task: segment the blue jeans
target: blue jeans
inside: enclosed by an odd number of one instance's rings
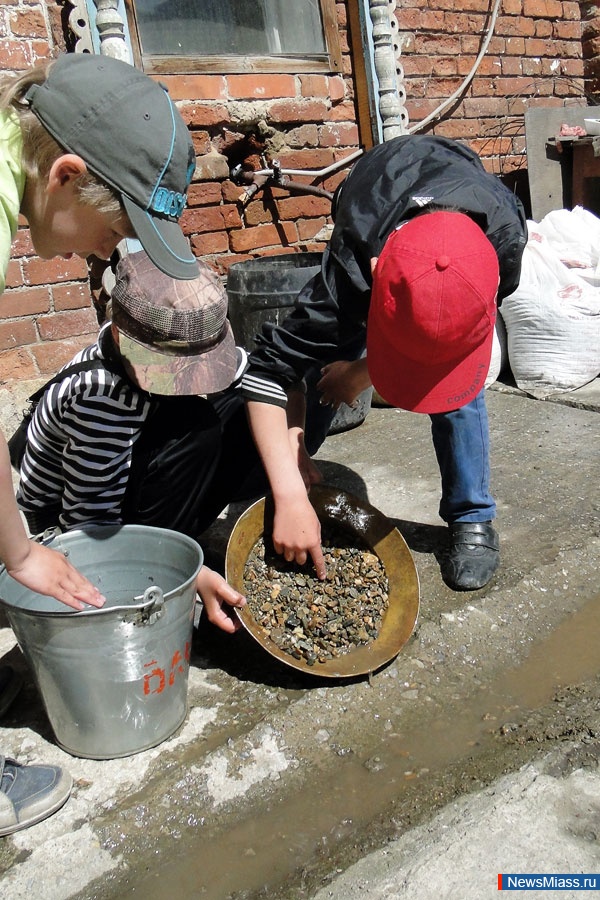
[[[480,522],[493,520],[496,515],[496,504],[489,492],[490,471],[489,458],[489,429],[484,390],[482,390],[471,403],[455,411],[430,415],[433,442],[441,476],[442,494],[439,509],[440,516],[446,523],[463,522]],[[312,456],[324,441],[335,413],[328,407],[319,406],[319,395],[315,387],[320,375],[318,368],[307,375],[308,392],[307,397],[306,442],[308,451]]]
[[[449,523],[460,522],[481,522],[493,520],[496,514],[496,504],[489,492],[490,471],[489,458],[489,428],[484,389],[466,406],[449,413],[430,415],[433,441],[442,479],[442,496],[439,509],[440,518]]]

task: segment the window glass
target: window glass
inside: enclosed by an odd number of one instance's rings
[[[321,17],[320,0],[135,0],[135,10],[142,54],[183,57],[190,56],[295,56],[323,54],[327,52]]]

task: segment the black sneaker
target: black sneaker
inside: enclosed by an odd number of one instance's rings
[[[63,806],[70,794],[72,786],[72,777],[58,767],[41,765],[21,765],[14,760],[0,756],[0,836],[8,835],[44,820]]]
[[[441,566],[443,580],[452,589],[458,591],[469,591],[484,587],[491,579],[500,564],[499,538],[491,522],[472,523],[458,522],[450,525],[450,543],[449,552],[442,561]]]

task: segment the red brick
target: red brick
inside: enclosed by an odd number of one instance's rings
[[[2,40],[0,43],[0,70],[12,70],[19,71],[30,67],[33,61],[29,47],[25,44],[7,40]]]
[[[302,97],[312,98],[314,97],[329,98],[329,89],[328,80],[325,75],[309,74],[301,74],[299,78]]]
[[[33,343],[37,340],[37,333],[33,321],[29,319],[15,320],[9,322],[0,322],[0,350],[19,347]]]
[[[226,180],[221,183],[222,198],[226,202],[230,202],[237,203],[244,194],[244,187],[236,184],[230,180]]]
[[[504,116],[509,112],[508,107],[508,99],[501,97],[496,98],[466,98],[463,105],[466,117],[500,117]]]
[[[536,20],[535,25],[535,29],[534,33],[536,39],[544,38],[548,38],[552,35],[553,31],[553,23],[547,20]],[[568,23],[572,25],[574,23]]]
[[[460,43],[458,37],[443,35],[418,34],[415,39],[415,51],[421,53],[428,55],[451,55],[460,53]]]
[[[241,227],[242,223],[240,208],[236,205],[229,204],[221,206],[220,208],[223,218],[224,226],[228,229]]]
[[[516,36],[529,37],[533,36],[535,29],[535,24],[533,20],[523,17],[513,17],[499,16],[497,20],[495,32],[496,38],[501,37]]]
[[[305,146],[316,147],[318,144],[319,136],[318,127],[315,123],[301,125],[296,128],[290,129],[286,136],[286,142],[291,147],[307,147]]]
[[[185,75],[159,75],[155,79],[165,84],[172,99],[176,101],[189,101],[190,97],[196,101],[200,100],[223,101],[228,100],[225,76],[220,75],[183,74]],[[183,103],[181,107],[182,115],[185,110],[187,104]]]
[[[505,44],[505,51],[507,55],[523,57],[525,53],[525,42],[524,38],[518,37],[507,37]]]
[[[50,260],[43,260],[36,257],[25,260],[23,264],[25,283],[30,284],[43,284],[63,282],[87,277],[88,271],[85,261],[78,257],[73,257],[69,260],[58,258]]]
[[[579,2],[569,2],[562,2],[562,19],[568,20],[579,21],[581,14],[581,7]]]
[[[329,111],[328,116],[329,120],[333,122],[342,121],[346,121],[355,122],[357,118],[357,113],[354,101],[350,100],[341,103],[335,106]]]
[[[270,105],[269,110],[269,119],[274,122],[282,123],[291,122],[314,121],[319,122],[327,119],[327,105],[322,101],[315,100],[313,101],[278,101]]]
[[[551,19],[563,17],[563,4],[558,0],[523,0],[523,16],[534,18],[547,18]]]
[[[501,61],[501,70],[503,75],[518,75],[522,74],[522,59],[515,57],[504,57]]]
[[[294,75],[262,74],[243,75],[228,75],[226,80],[228,92],[230,99],[244,99],[265,100],[279,98],[296,97],[296,81]]]
[[[2,296],[0,303],[0,314],[3,319],[7,319],[16,317],[46,313],[50,310],[50,295],[47,287],[42,287],[35,289],[7,290]]]
[[[236,230],[229,233],[230,249],[235,252],[242,252],[274,245],[280,245],[287,246],[294,243],[297,239],[297,232],[295,226],[290,222],[277,225],[264,225],[253,228]]]
[[[231,119],[227,106],[211,104],[190,103],[180,109],[182,116],[188,127],[199,127],[210,128],[224,125],[229,123]]]
[[[330,213],[331,203],[327,198],[321,198],[316,196],[306,195],[304,196],[294,196],[284,200],[277,201],[277,206],[279,213],[281,219],[290,220],[320,216],[325,216]]]
[[[52,292],[54,303],[54,308],[56,312],[68,309],[85,309],[90,307],[91,303],[91,295],[89,282],[63,285],[57,285],[53,287]]]
[[[560,74],[569,78],[583,79],[584,71],[584,64],[582,60],[561,60]],[[558,80],[555,89],[557,93],[564,91],[564,95],[580,96],[581,94],[576,85],[572,84],[565,84]]]
[[[327,223],[326,218],[316,218],[318,219],[303,220],[297,221],[298,234],[300,241],[304,241],[312,239]]]
[[[335,160],[335,156],[330,149],[306,149],[282,152],[278,154],[278,159],[284,169],[303,170],[318,170],[330,166]]]
[[[94,312],[91,308],[87,310],[64,311],[57,315],[52,315],[41,317],[37,320],[38,327],[41,339],[45,341],[61,340],[75,336],[97,332],[97,320]]]
[[[5,283],[7,288],[11,288],[20,287],[24,284],[22,271],[20,261],[12,260],[8,264]]]
[[[435,133],[453,139],[472,139],[481,134],[481,122],[477,119],[466,119],[456,118],[454,115],[435,124]]]
[[[531,76],[540,76],[542,69],[542,62],[539,58],[537,59],[533,59],[525,58],[523,61],[523,74]]]
[[[271,190],[266,194],[254,199],[244,207],[243,214],[243,219],[245,227],[254,227],[254,226],[273,222],[275,205],[273,199]]]
[[[210,138],[207,132],[203,131],[199,132],[192,132],[192,139],[196,156],[201,156],[210,152],[211,150],[211,143]]]
[[[193,236],[191,240],[191,244],[194,254],[199,257],[203,257],[209,255],[227,252],[229,246],[227,233],[222,231]]]
[[[39,372],[32,356],[28,349],[19,348],[14,350],[5,350],[0,353],[0,383],[4,383],[16,380],[27,380],[39,377]]]
[[[30,233],[28,228],[19,228],[15,237],[12,243],[11,252],[11,256],[15,257],[36,255],[32,243]]]
[[[485,56],[478,67],[476,74],[476,78],[480,78],[484,76],[490,76],[494,77],[500,71],[501,63],[501,57],[493,55],[495,56]],[[466,74],[472,67],[473,63],[473,59],[463,59],[463,65],[460,70],[461,72]]]
[[[344,79],[340,76],[332,76],[328,78],[328,92],[332,103],[337,104],[345,98],[346,94],[346,87]]]
[[[213,231],[217,231],[224,228],[224,221],[221,207],[196,207],[191,209],[187,209],[182,217],[182,226],[185,233],[188,234]]]
[[[41,374],[48,376],[52,375],[60,368],[71,360],[75,354],[97,340],[97,329],[80,335],[76,337],[37,344],[29,349],[35,359]]]
[[[222,195],[221,184],[217,182],[203,182],[192,184],[189,189],[187,196],[187,201],[188,207],[192,207],[206,205],[220,202]]]
[[[320,129],[320,144],[325,147],[354,146],[359,144],[359,134],[357,125],[353,123],[340,123],[333,125],[323,125]]]
[[[18,10],[16,14],[11,14],[9,18],[9,24],[13,34],[16,38],[35,37],[43,39],[47,39],[47,31],[45,21],[42,13],[40,9],[29,8],[24,10]]]

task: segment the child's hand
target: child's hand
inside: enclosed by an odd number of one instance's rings
[[[329,405],[337,410],[342,402],[353,408],[361,392],[371,385],[367,367],[366,356],[355,361],[338,361],[324,366],[321,370],[322,377],[317,384],[317,388],[322,394],[320,402],[324,405]]]
[[[221,575],[203,565],[197,577],[196,588],[203,602],[209,621],[226,632],[233,633],[241,627],[241,623],[224,609],[223,605],[240,608],[246,604],[245,598],[230,586]]]
[[[103,606],[106,598],[58,551],[33,541],[29,541],[29,552],[23,561],[16,567],[7,569],[8,574],[27,588],[38,593],[53,597],[68,606],[78,611],[84,609],[86,604],[99,608]]]

